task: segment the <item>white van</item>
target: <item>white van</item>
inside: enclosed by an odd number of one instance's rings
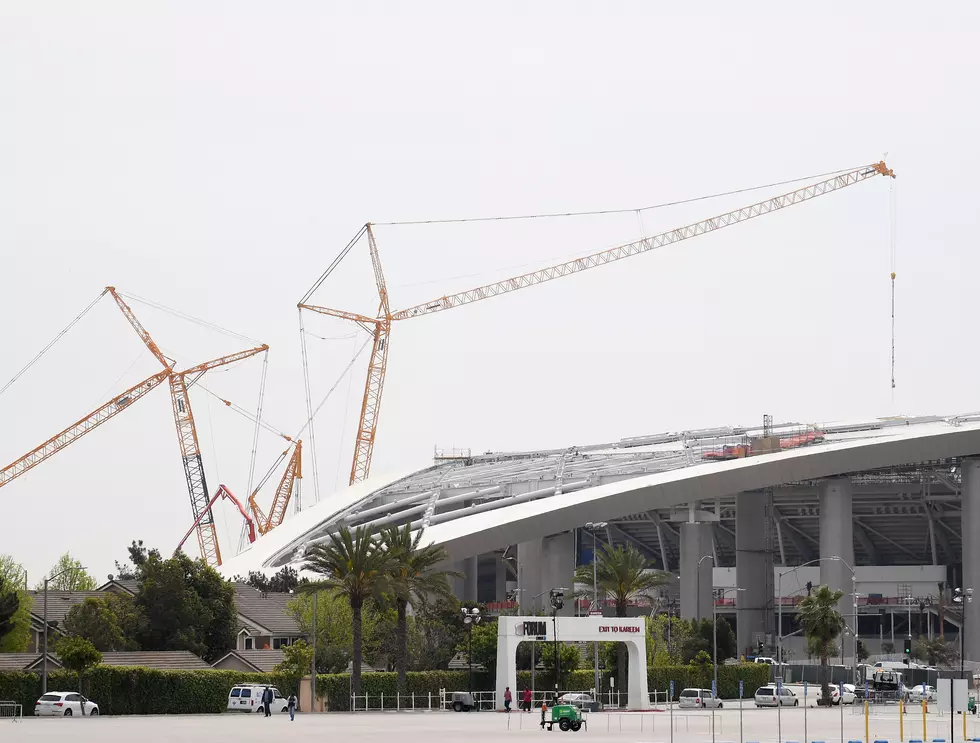
[[[238,684],[230,690],[228,699],[227,710],[245,712],[262,712],[261,701],[262,695],[267,686],[259,684]],[[270,707],[271,712],[288,713],[287,699],[283,697],[277,687],[270,687],[273,693],[274,699]]]

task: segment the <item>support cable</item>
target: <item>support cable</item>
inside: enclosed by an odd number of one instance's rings
[[[256,345],[260,345],[260,341],[249,337],[202,319],[190,315],[181,311],[166,306],[152,300],[146,299],[132,294],[119,292],[120,296],[164,312],[198,325],[232,337],[252,343]]]
[[[297,433],[296,438],[300,438],[308,427],[310,429],[312,438],[312,429],[311,424],[313,419],[323,406],[345,376],[347,375],[354,364],[367,347],[367,346],[373,342],[373,337],[369,336],[358,350],[340,376],[319,403],[315,410],[312,411],[308,420],[301,430]]]
[[[0,396],[9,388],[41,358],[46,353],[76,324],[91,310],[106,293],[104,290],[77,316],[48,343],[27,365],[13,376],[0,390]]]
[[[661,203],[638,208],[626,208],[569,212],[543,213],[520,215],[507,215],[483,217],[456,218],[379,222],[371,223],[377,226],[401,226],[519,220],[608,215],[640,212],[697,202],[781,186],[802,181],[828,177],[846,172],[850,172],[859,168],[848,168],[755,186],[670,202]]]
[[[251,494],[257,457],[258,438],[260,433],[267,373],[268,363],[268,350],[263,355],[263,362],[258,401],[255,419],[255,424],[247,487],[246,493]],[[240,534],[238,552],[242,552],[248,543],[249,531],[249,526],[247,522],[243,522]]]
[[[307,292],[300,301],[299,304],[305,304],[309,299],[319,288],[326,279],[336,268],[342,261],[367,230],[368,225],[364,224],[360,229],[332,262],[324,272]]]
[[[264,429],[288,441],[293,440],[281,430],[263,420],[256,418],[252,413],[238,405],[222,397],[209,389],[203,383],[199,382],[196,385],[211,395],[238,414],[259,425]]]
[[[315,440],[315,431],[311,425],[313,418],[311,391],[306,336],[303,318],[302,309],[298,309],[301,341],[301,349],[305,396],[308,418],[303,430],[310,425],[310,451],[313,473],[314,504],[319,501],[319,484],[316,447]],[[313,292],[332,269],[328,269],[328,271],[308,294],[307,298]],[[335,263],[339,262],[339,258]]]

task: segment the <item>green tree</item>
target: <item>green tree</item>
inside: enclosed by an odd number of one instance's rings
[[[6,631],[0,630],[0,653],[27,652],[31,638],[31,617],[32,599],[25,586],[25,572],[22,566],[9,555],[0,555],[0,577],[3,583],[0,589],[0,598],[14,596],[17,601],[17,608],[9,619]]]
[[[690,663],[693,658],[701,652],[707,653],[710,657],[714,658],[714,644],[715,640],[712,620],[702,619],[700,623],[692,619],[689,624],[689,632],[681,644],[681,659],[683,663]],[[719,617],[717,628],[717,656],[719,664],[728,658],[737,657],[737,639],[730,626],[724,618]]]
[[[810,595],[802,599],[799,605],[799,623],[807,640],[810,653],[820,658],[820,675],[823,704],[828,706],[832,703],[829,687],[829,658],[836,654],[836,641],[843,631],[845,626],[844,619],[837,610],[838,601],[844,595],[842,591],[831,590],[828,586],[823,585],[814,589]]]
[[[121,580],[130,580],[137,579],[139,568],[145,564],[150,557],[162,558],[158,550],[145,547],[143,540],[133,540],[131,544],[127,549],[129,560],[122,564],[118,561],[114,561],[117,573],[115,577]]]
[[[387,589],[393,595],[396,611],[396,629],[395,664],[399,694],[407,694],[408,646],[408,632],[407,609],[410,604],[416,609],[425,596],[445,599],[452,595],[449,579],[459,573],[438,569],[439,565],[448,561],[448,554],[443,547],[430,544],[422,547],[421,542],[423,531],[419,529],[413,537],[411,525],[407,524],[403,528],[390,527],[383,530],[380,535],[380,544],[390,557],[390,569],[387,578]]]
[[[322,580],[302,586],[304,591],[323,590],[343,597],[350,605],[352,612],[353,655],[352,660],[352,693],[359,696],[361,692],[361,668],[363,657],[363,609],[366,601],[379,595],[385,585],[386,578],[390,572],[391,559],[368,528],[358,527],[353,533],[346,526],[331,535],[326,543],[315,545],[308,554],[303,568],[323,576]]]
[[[79,691],[81,692],[84,675],[88,670],[102,662],[103,657],[101,652],[95,648],[93,644],[84,638],[73,636],[61,637],[55,647],[60,662],[64,668],[76,672],[79,677]]]
[[[924,662],[928,665],[948,667],[954,665],[959,659],[959,653],[956,643],[946,642],[945,637],[937,637],[931,640],[921,636],[912,648],[912,656],[917,660]]]
[[[97,586],[95,579],[89,575],[83,567],[81,562],[66,552],[59,559],[46,576],[52,578],[48,583],[48,590],[67,591],[93,591]],[[36,586],[39,590],[43,588],[43,580]]]
[[[488,617],[484,617],[480,623],[472,625],[472,662],[475,667],[479,666],[494,673],[496,669],[498,630],[497,623]],[[464,628],[456,652],[466,654],[470,645],[469,638],[470,630]],[[463,625],[461,619],[457,619],[460,625]]]
[[[415,626],[417,630],[418,645],[416,654],[410,655],[409,662],[412,670],[447,670],[465,631],[465,627],[460,620],[460,604],[453,595],[441,599],[421,595],[415,607]]]
[[[307,643],[301,640],[287,646],[284,650],[284,660],[273,669],[277,673],[281,673],[292,678],[298,679],[310,674],[314,652],[312,647]]]
[[[559,642],[559,650],[560,668],[563,679],[567,680],[566,674],[579,669],[582,661],[581,651],[575,646]],[[539,644],[540,659],[543,667],[554,678],[556,673],[555,660],[555,642],[544,642]]]
[[[684,663],[683,652],[684,643],[692,636],[691,623],[678,617],[669,617],[664,613],[647,620],[647,640],[648,666],[661,666],[680,665]]]
[[[136,612],[132,598],[108,594],[104,597],[90,597],[70,609],[65,619],[64,628],[68,634],[78,636],[89,640],[101,652],[132,650],[139,649],[128,612]]]
[[[352,620],[353,614],[348,602],[341,597],[320,590],[317,594],[316,637],[316,665],[318,673],[344,673],[352,660],[353,643]],[[313,637],[313,593],[298,593],[286,606],[295,618],[304,633]],[[374,631],[372,614],[367,611],[363,624],[364,633],[369,635]]]
[[[632,543],[625,546],[615,546],[603,545],[594,556],[597,561],[595,569],[599,597],[609,597],[615,602],[616,617],[626,617],[629,605],[656,587],[666,584],[670,575],[651,568],[652,564]],[[618,643],[617,674],[617,687],[625,689],[627,656],[625,644]],[[589,586],[593,585],[593,565],[579,567],[576,571],[575,581]],[[591,595],[591,591],[586,591],[584,595]]]
[[[188,650],[213,663],[235,645],[238,623],[234,600],[234,588],[215,571],[200,560],[193,560],[179,550],[169,560],[162,560],[158,554],[152,554],[137,570],[137,579],[141,582],[135,602],[143,617],[137,637],[142,650]]]
[[[246,579],[238,574],[231,581],[245,583],[260,591],[268,593],[291,593],[301,582],[295,569],[288,565],[283,567],[270,578],[260,571],[251,571]]]

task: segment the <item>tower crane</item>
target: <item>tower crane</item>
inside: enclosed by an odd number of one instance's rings
[[[333,263],[298,305],[299,309],[352,321],[373,335],[373,346],[368,368],[349,481],[352,485],[369,477],[377,430],[387,365],[390,330],[393,322],[428,315],[533,286],[638,255],[777,211],[856,184],[877,176],[896,177],[883,161],[850,170],[783,194],[669,231],[517,276],[441,297],[394,312],[389,309],[388,295],[371,223],[361,229],[367,233],[371,260],[380,302],[377,317],[372,317],[306,303],[315,290],[346,255],[356,238]]]

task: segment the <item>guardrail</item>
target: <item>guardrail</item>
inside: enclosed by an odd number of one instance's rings
[[[23,713],[21,704],[11,701],[0,701],[0,720],[4,720],[9,719],[14,722],[18,722],[22,719]]]

